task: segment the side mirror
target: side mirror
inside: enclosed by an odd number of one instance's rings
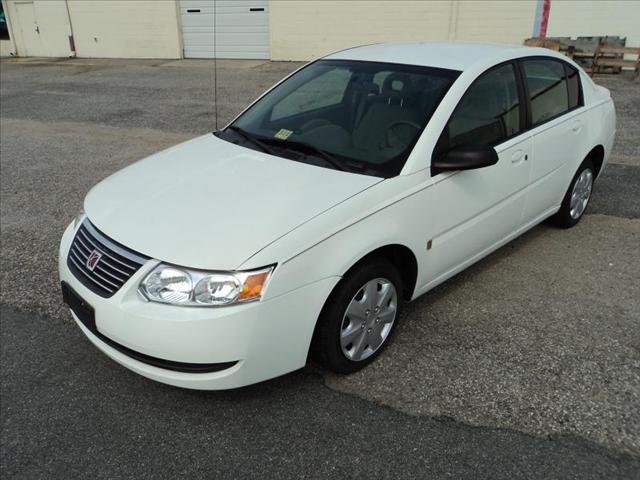
[[[439,158],[434,160],[431,167],[433,175],[444,171],[468,170],[481,168],[493,165],[498,162],[498,155],[494,148],[489,146],[466,146],[452,149]]]

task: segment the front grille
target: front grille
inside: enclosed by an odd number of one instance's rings
[[[127,248],[108,238],[93,226],[86,218],[76,233],[67,258],[67,265],[79,281],[93,292],[105,298],[109,298],[118,291],[135,272],[146,262],[148,258]]]

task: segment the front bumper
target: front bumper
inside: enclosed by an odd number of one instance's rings
[[[326,298],[339,279],[335,277],[326,278],[275,297],[257,302],[218,308],[181,307],[149,302],[140,295],[136,286],[159,262],[151,259],[131,277],[125,285],[110,298],[100,297],[84,286],[69,270],[66,260],[75,231],[71,224],[61,239],[59,262],[60,280],[68,284],[95,311],[95,324],[98,335],[91,332],[74,314],[74,318],[83,332],[95,346],[115,361],[135,372],[157,381],[185,388],[211,390],[235,388],[276,377],[304,366],[316,321]],[[219,371],[194,373],[162,368],[124,353],[127,349],[147,357],[188,364],[227,364],[232,366]],[[111,342],[124,348],[115,348]]]

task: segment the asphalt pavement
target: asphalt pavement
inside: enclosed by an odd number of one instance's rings
[[[312,365],[279,379],[231,392],[193,392],[161,385],[137,376],[108,360],[84,339],[60,301],[56,269],[57,243],[64,228],[80,207],[88,189],[105,176],[145,156],[215,128],[211,61],[37,60],[1,61],[0,66],[0,249],[1,473],[10,478],[177,478],[356,478],[640,478],[640,178],[640,82],[614,76],[596,79],[612,90],[618,113],[618,140],[609,166],[598,183],[585,218],[576,228],[567,231],[541,225],[408,306],[394,341],[379,360],[358,374],[340,378]],[[218,122],[222,126],[258,94],[299,64],[240,61],[219,61]]]
[[[375,478],[480,478],[503,479],[525,478],[568,479],[632,478],[640,466],[636,458],[616,454],[574,437],[532,437],[509,429],[475,428],[447,418],[413,417],[353,396],[334,392],[323,384],[321,373],[309,368],[263,384],[228,392],[204,392],[183,390],[154,383],[119,367],[92,347],[77,328],[65,327],[50,319],[2,308],[2,470],[5,478],[213,478],[312,478],[316,479]]]

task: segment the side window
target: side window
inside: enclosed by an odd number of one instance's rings
[[[579,72],[574,68],[568,64],[564,64],[567,77],[568,95],[569,109],[572,109],[582,105],[581,89]]]
[[[447,150],[457,147],[475,145],[495,145],[521,131],[523,127],[520,123],[520,109],[517,84],[514,66],[510,63],[493,69],[485,73],[474,82],[464,95],[450,118],[439,143]]]
[[[569,92],[563,63],[555,60],[535,59],[537,60],[526,60],[522,62],[531,105],[531,114],[532,126],[535,126],[553,118],[569,110]]]
[[[351,78],[351,72],[348,68],[342,67],[333,67],[325,73],[305,83],[291,93],[274,106],[271,116],[271,120],[275,120],[315,110],[321,108],[339,104],[342,102],[347,87]]]

